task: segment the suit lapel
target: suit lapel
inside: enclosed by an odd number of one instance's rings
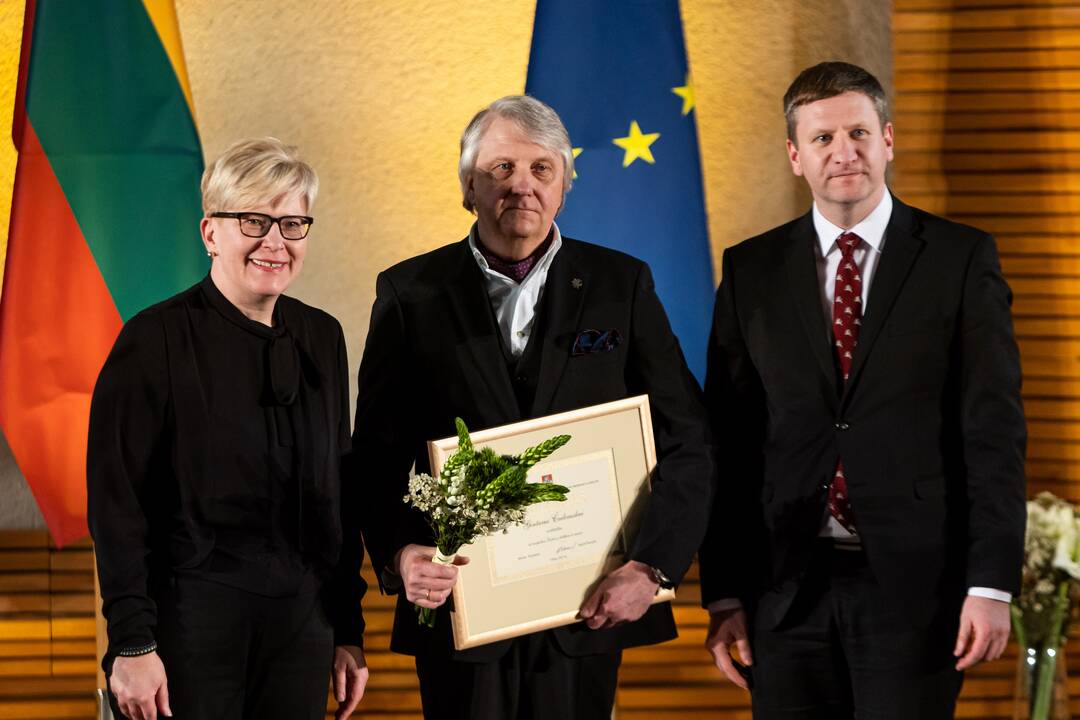
[[[589,275],[574,252],[572,241],[568,242],[564,239],[563,244],[553,260],[544,286],[545,324],[541,361],[532,415],[536,417],[548,414],[553,397],[570,354],[571,345],[576,334],[585,298],[590,289]]]
[[[813,248],[817,239],[811,215],[808,213],[796,223],[792,232],[786,262],[789,287],[792,296],[814,357],[833,391],[832,397],[838,397],[837,374],[832,347],[828,340],[830,330],[826,327],[822,309],[821,290],[817,270],[817,258]]]
[[[491,397],[504,417],[518,419],[520,413],[501,347],[482,272],[473,257],[467,241],[461,243],[462,250],[460,262],[454,273],[455,280],[450,287],[449,302],[463,330],[463,341],[468,348],[474,363],[476,373],[466,373],[473,381],[482,383],[482,387],[474,387],[473,391],[479,396],[487,395]]]
[[[924,241],[916,235],[915,218],[911,209],[894,197],[892,213],[885,233],[882,254],[870,287],[865,314],[863,318],[858,344],[852,362],[850,377],[845,389],[845,399],[850,395],[875,341],[878,337],[916,258],[924,245]]]

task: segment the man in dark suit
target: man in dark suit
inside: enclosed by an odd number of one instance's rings
[[[752,686],[754,718],[889,718],[923,720],[952,717],[964,669],[999,656],[1008,640],[1010,595],[1019,591],[1025,520],[1024,453],[1026,434],[1020,398],[1020,367],[1010,314],[1011,297],[990,235],[902,204],[885,186],[885,172],[893,156],[893,132],[884,91],[874,76],[851,64],[831,62],[806,69],[784,95],[790,166],[807,181],[815,202],[811,213],[726,250],[711,339],[706,391],[725,478],[700,556],[703,601],[712,615],[707,644],[720,670],[742,687]],[[735,650],[749,669],[736,665],[728,650]]]
[[[697,383],[689,372],[644,263],[625,254],[561,236],[554,219],[571,184],[573,157],[567,132],[553,110],[532,97],[502,98],[477,115],[463,133],[459,171],[465,207],[478,215],[469,237],[381,272],[360,372],[354,448],[363,495],[355,504],[365,509],[365,539],[385,592],[399,592],[391,649],[415,656],[426,718],[610,718],[622,648],[668,640],[676,635],[670,604],[649,605],[659,586],[679,582],[705,532],[715,477],[707,418]],[[457,569],[432,563],[433,537],[421,515],[403,504],[410,466],[428,471],[426,441],[451,434],[455,415],[476,430],[642,394],[649,394],[658,454],[650,501],[626,563],[608,575],[581,607],[582,623],[460,652],[453,651],[450,618],[441,610],[433,630],[419,627],[412,604],[442,609],[456,578]]]

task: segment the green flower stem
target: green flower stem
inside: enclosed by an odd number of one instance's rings
[[[414,604],[414,609],[417,613],[419,623],[429,628],[434,628],[436,615],[435,610],[429,608],[425,608]]]
[[[1013,629],[1020,647],[1026,650],[1029,646],[1026,630],[1023,623],[1023,615],[1019,606],[1014,603],[1010,605],[1010,613]]]
[[[1070,580],[1060,582],[1055,599],[1055,603],[1050,619],[1047,637],[1043,650],[1046,656],[1037,658],[1036,682],[1033,694],[1034,698],[1031,714],[1031,720],[1048,720],[1058,653],[1062,644],[1062,630],[1069,602],[1069,594]],[[1046,652],[1051,649],[1055,652],[1052,656]]]

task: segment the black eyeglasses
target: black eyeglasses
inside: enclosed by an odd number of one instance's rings
[[[294,215],[275,217],[266,214],[253,212],[214,212],[209,216],[216,218],[233,218],[238,220],[241,233],[247,237],[258,238],[266,237],[272,226],[276,223],[283,238],[289,240],[300,240],[306,237],[314,221],[313,217]]]

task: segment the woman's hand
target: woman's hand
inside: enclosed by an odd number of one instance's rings
[[[437,548],[413,544],[409,544],[400,550],[397,557],[396,569],[404,584],[407,599],[420,607],[432,609],[437,608],[443,604],[449,596],[457,578],[458,572],[457,566],[467,564],[468,558],[460,555],[456,557],[452,566],[441,565],[431,562]]]
[[[336,646],[333,664],[333,683],[335,698],[340,706],[335,714],[335,720],[347,720],[363,697],[369,676],[369,672],[363,651],[359,646]]]
[[[120,711],[131,720],[157,720],[159,714],[164,717],[172,717],[169,701],[165,669],[157,653],[153,652],[133,657],[118,656],[114,659],[108,687],[116,697]]]

